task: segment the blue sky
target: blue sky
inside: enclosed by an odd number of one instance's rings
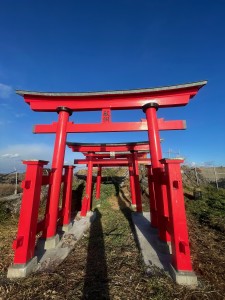
[[[0,6],[0,172],[6,172],[16,166],[19,170],[21,159],[37,158],[51,160],[54,142],[54,135],[32,135],[33,124],[50,123],[58,118],[56,113],[38,113],[31,111],[28,105],[24,103],[23,98],[15,94],[14,89],[46,91],[91,91],[140,88],[170,85],[208,79],[208,83],[186,107],[159,110],[158,116],[167,119],[187,119],[187,131],[162,132],[164,156],[169,156],[166,152],[170,149],[186,157],[187,162],[194,162],[200,164],[211,161],[217,165],[225,164],[225,103],[224,99],[225,79],[225,2],[221,0],[213,1],[183,1],[179,0],[151,1],[147,0],[79,1],[49,1],[2,0]],[[68,136],[68,141],[81,142],[110,142],[139,141],[147,139],[147,133],[113,133],[111,134],[73,134]],[[143,111],[113,112],[113,121],[137,121],[144,117]],[[92,113],[74,113],[71,119],[75,122],[100,122],[100,113]],[[66,151],[66,161],[71,162],[74,156],[71,152]]]

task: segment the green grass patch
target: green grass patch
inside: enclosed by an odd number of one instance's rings
[[[199,222],[219,231],[224,232],[225,230],[225,189],[217,189],[209,185],[202,190],[202,199],[194,201],[189,200],[186,202],[187,206],[187,211],[196,217]]]
[[[10,217],[11,216],[7,208],[1,203],[0,204],[0,223],[3,223],[7,221]]]

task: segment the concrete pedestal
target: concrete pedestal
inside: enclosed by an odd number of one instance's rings
[[[72,227],[72,223],[67,224],[69,225],[63,225],[62,228],[63,233],[64,232],[68,232]]]
[[[176,283],[180,285],[191,286],[198,286],[197,277],[194,272],[188,271],[179,271],[175,270],[173,266],[170,264],[169,272],[172,278]]]
[[[131,207],[133,211],[136,211],[137,207],[137,205],[135,204],[131,204]]]
[[[55,248],[58,244],[60,239],[59,240],[59,236],[57,233],[54,237],[43,239],[44,238],[39,238],[38,242],[37,243],[37,248],[40,249],[44,249],[46,250]]]
[[[7,278],[22,278],[27,276],[31,273],[35,271],[37,267],[37,258],[36,256],[26,264],[15,264],[13,265],[8,268]]]

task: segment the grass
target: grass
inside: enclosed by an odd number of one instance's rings
[[[15,185],[10,183],[0,183],[0,197],[8,196],[14,194],[15,189]],[[21,193],[22,191],[21,187],[19,185],[17,188],[17,193]]]
[[[6,221],[10,216],[10,215],[7,209],[3,204],[3,203],[0,202],[0,224],[4,223],[4,221]]]
[[[196,200],[192,200],[186,199],[186,205],[189,224],[190,241],[192,246],[193,264],[195,271],[205,280],[211,284],[213,284],[216,290],[224,294],[225,294],[225,258],[224,254],[225,244],[225,238],[224,234],[225,230],[225,189],[217,189],[210,185],[202,187],[202,199]]]
[[[5,262],[5,253],[10,246],[9,241],[12,237],[17,224],[8,218],[0,222],[1,230],[0,237],[6,236],[7,240],[0,245],[6,245],[2,252],[4,257],[3,262],[4,266],[0,271],[0,299],[111,299],[184,299],[188,300],[192,299],[223,299],[225,289],[224,284],[225,280],[224,275],[224,237],[221,231],[211,227],[207,222],[202,222],[200,216],[203,210],[213,215],[223,202],[223,195],[218,194],[213,206],[209,199],[216,196],[209,190],[205,190],[203,199],[199,201],[191,201],[187,203],[192,255],[195,270],[200,277],[200,286],[195,289],[190,289],[177,285],[168,277],[160,272],[150,275],[146,273],[135,237],[134,230],[131,219],[131,210],[127,202],[119,191],[118,183],[109,183],[101,185],[101,198],[97,202],[94,198],[93,206],[98,218],[92,225],[89,232],[85,235],[65,261],[56,269],[45,272],[33,274],[27,278],[11,281],[6,278],[6,268],[13,256],[9,254]],[[77,184],[73,187],[82,195],[85,188]]]
[[[2,276],[6,274],[7,270],[8,267],[13,260],[13,256],[14,254],[12,248],[12,242],[16,235],[17,229],[17,224],[18,216],[13,216],[5,209],[3,205],[0,204],[0,251],[1,255],[0,266],[0,276]],[[1,289],[1,284],[0,286],[0,291]]]
[[[225,232],[225,189],[217,189],[209,185],[201,190],[203,195],[202,199],[195,201],[187,201],[187,208],[188,212],[192,214],[198,221],[201,224],[207,225],[209,228],[214,229],[221,232]]]

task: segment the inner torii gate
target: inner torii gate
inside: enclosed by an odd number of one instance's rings
[[[34,112],[58,112],[58,121],[48,125],[37,125],[34,129],[34,133],[56,133],[52,163],[51,182],[44,223],[37,228],[43,230],[42,235],[50,247],[55,247],[58,239],[56,232],[59,213],[58,209],[60,193],[60,188],[62,180],[69,182],[63,174],[63,167],[67,133],[84,132],[148,131],[151,166],[149,172],[153,183],[151,187],[157,200],[157,218],[154,222],[158,228],[160,239],[165,242],[169,241],[171,235],[173,258],[172,265],[176,271],[192,271],[189,246],[183,200],[181,179],[178,160],[162,160],[162,152],[160,144],[159,130],[185,129],[185,123],[181,121],[166,121],[162,119],[157,119],[157,109],[188,105],[190,99],[196,95],[199,89],[205,85],[206,81],[156,88],[132,90],[86,93],[52,93],[21,91],[17,91]],[[30,217],[24,227],[22,220],[19,224],[18,235],[14,245],[15,252],[14,265],[18,268],[27,264],[33,257],[37,224],[37,205],[33,206],[29,203],[31,214],[35,214],[35,218]],[[47,162],[40,161],[36,163],[30,162],[24,162],[36,170],[37,177],[33,177],[34,172],[28,172],[27,179],[24,183],[24,189],[28,191],[33,200],[38,197],[31,182],[36,182],[36,189],[39,193],[41,184],[44,184],[40,176],[42,168]],[[111,110],[124,110],[128,109],[142,109],[146,115],[146,119],[139,122],[111,122]],[[97,111],[102,110],[102,122],[95,124],[75,124],[69,121],[69,116],[76,111]],[[182,240],[179,234],[181,230],[177,227],[182,223]],[[168,215],[168,202],[170,198],[169,207],[170,215]],[[180,211],[176,205],[180,206]],[[32,241],[30,238],[32,231]]]
[[[131,196],[132,203],[133,207],[136,207],[136,198],[137,198],[135,194],[135,181],[134,172],[135,174],[134,168],[138,165],[133,163],[133,156],[135,156],[131,153],[117,153],[116,155],[114,151],[113,153],[105,154],[97,154],[96,153],[96,157],[101,158],[110,158],[110,161],[115,158],[117,159],[122,158],[132,159],[130,163],[124,164],[124,166],[128,166],[130,182]],[[98,167],[96,185],[96,199],[97,201],[100,197],[101,179],[102,167],[110,167],[109,163],[108,161],[106,165],[102,164],[95,165]],[[138,152],[138,157],[139,161],[142,158],[147,158],[147,153],[149,152],[145,151],[147,152]],[[84,152],[83,155],[86,156],[86,160],[90,154]],[[76,162],[77,164],[81,163],[82,165],[82,162],[77,162],[77,159]],[[113,165],[111,166],[115,166],[115,164]],[[139,180],[138,183],[139,185]]]
[[[92,199],[92,168],[97,165],[98,169],[97,177],[96,194],[96,198],[99,198],[100,194],[101,175],[101,171],[102,167],[125,166],[129,168],[131,196],[132,200],[132,205],[136,206],[136,210],[139,212],[142,212],[141,194],[140,187],[139,176],[139,172],[138,163],[150,163],[150,159],[146,158],[147,153],[134,151],[131,153],[117,153],[117,148],[121,148],[122,144],[100,144],[101,148],[107,149],[110,148],[115,150],[110,154],[97,154],[90,150],[97,146],[97,144],[89,144],[89,153],[83,153],[86,157],[86,159],[79,159],[74,160],[74,164],[86,164],[88,167],[87,173],[86,194],[83,203],[81,211],[81,216],[86,216],[87,210],[90,210]],[[75,152],[79,149],[79,145],[74,143],[66,143]],[[148,142],[139,143],[139,147],[148,147]],[[133,147],[135,143],[127,143],[125,147]]]
[[[148,140],[147,142],[131,143],[106,144],[102,143],[103,144],[87,144],[73,143],[67,142],[68,147],[72,149],[73,152],[84,152],[82,153],[90,152],[86,155],[88,159],[88,170],[86,190],[86,196],[87,194],[90,203],[91,199],[91,182],[92,176],[92,172],[93,160],[96,159],[94,155],[101,156],[98,154],[94,154],[97,152],[102,152],[114,154],[117,159],[118,155],[122,156],[117,152],[130,152],[129,156],[130,160],[129,165],[129,172],[134,175],[130,175],[131,181],[132,199],[132,203],[137,206],[137,211],[142,211],[141,204],[141,198],[139,178],[138,161],[138,156],[144,151],[149,153],[149,145]],[[114,162],[114,166],[117,162],[117,165],[125,163],[125,161],[120,162],[117,160]],[[113,163],[112,159],[111,157],[110,162],[104,162],[107,163]],[[107,155],[108,154],[102,154],[103,157]],[[129,161],[126,161],[127,166]],[[90,206],[88,204],[88,209]]]

